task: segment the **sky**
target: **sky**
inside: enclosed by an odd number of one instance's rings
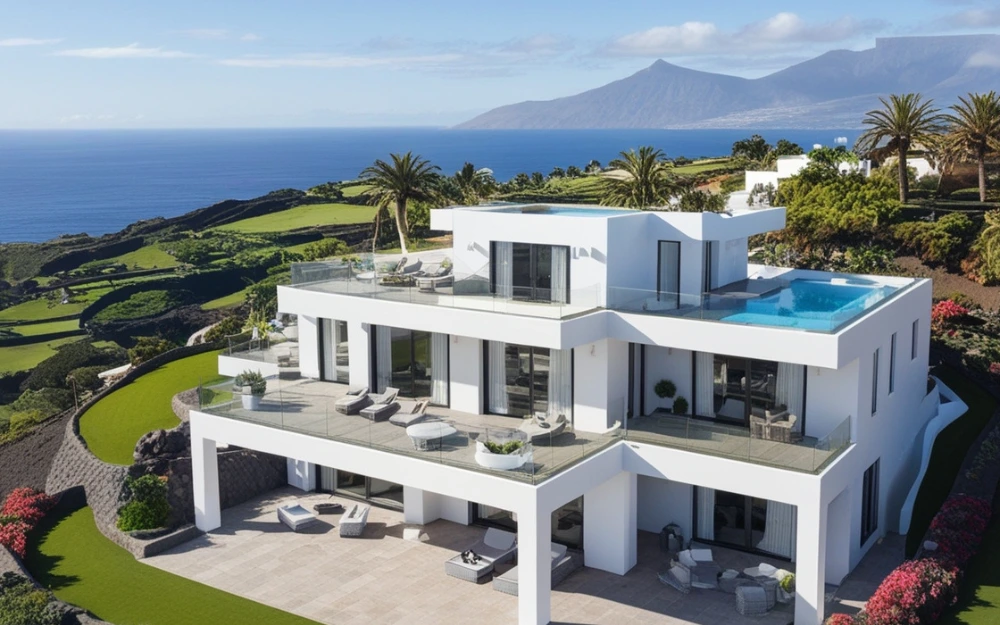
[[[876,37],[986,33],[1000,33],[1000,3],[995,0],[915,0],[812,2],[689,0],[505,0],[501,2],[434,0],[423,2],[388,0],[361,2],[284,0],[278,3],[223,0],[118,1],[40,0],[33,2],[2,2],[0,15],[0,129],[379,126],[452,125],[499,105],[528,100],[543,100],[574,94],[627,76],[661,58],[691,68],[754,78],[832,50],[872,48]]]

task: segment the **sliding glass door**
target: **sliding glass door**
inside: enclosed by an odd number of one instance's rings
[[[767,410],[783,407],[797,417],[795,428],[800,432],[804,421],[805,397],[805,367],[800,365],[714,354],[698,353],[695,357],[695,414],[731,422],[749,427],[751,415],[763,416]]]
[[[657,283],[657,297],[659,301],[666,302],[673,307],[678,307],[680,303],[680,242],[674,241],[659,241],[658,248]]]
[[[399,389],[401,396],[416,398],[430,398],[432,404],[449,405],[449,354],[448,335],[408,329],[377,326],[375,332],[375,342],[373,349],[376,376],[376,386],[379,392],[390,386]]]
[[[570,350],[558,350],[498,342],[489,342],[486,347],[487,353],[487,408],[489,413],[520,417],[541,413],[563,416],[570,420],[572,407],[572,359]]]
[[[583,497],[579,497],[560,507],[553,512],[551,518],[552,535],[551,540],[575,549],[583,549]],[[517,532],[517,523],[516,518],[510,511],[478,503],[472,504],[474,524],[489,527],[495,527],[513,532]]]
[[[321,380],[349,383],[349,356],[347,322],[328,319],[320,319],[319,330]]]
[[[796,509],[791,505],[725,491],[696,487],[695,539],[726,545],[744,550],[770,554],[792,559],[795,553]]]
[[[493,242],[492,247],[492,292],[502,297],[511,297],[519,300],[568,303],[569,285],[569,247],[521,243]]]
[[[319,482],[317,486],[319,491],[335,493],[356,499],[360,499],[386,507],[402,509],[403,503],[403,489],[402,485],[355,473],[319,466]]]

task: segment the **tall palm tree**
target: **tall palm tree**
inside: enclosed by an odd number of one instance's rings
[[[859,138],[856,145],[858,151],[880,160],[889,154],[896,153],[898,160],[900,201],[906,203],[910,186],[907,175],[907,153],[914,144],[932,146],[944,128],[938,109],[933,108],[933,100],[924,100],[920,94],[909,93],[901,95],[892,94],[888,100],[880,98],[882,108],[867,112],[862,123],[868,127]]]
[[[601,202],[608,205],[639,209],[647,209],[668,204],[672,196],[680,192],[682,187],[670,172],[663,152],[650,146],[642,146],[636,151],[620,152],[620,158],[611,161],[608,166],[625,172],[623,176],[605,178]]]
[[[408,201],[433,201],[436,197],[439,168],[420,156],[408,152],[402,155],[390,153],[391,163],[379,159],[361,172],[360,177],[372,186],[369,192],[369,203],[382,208],[394,207],[395,217],[402,253],[408,253],[409,233],[406,209]]]
[[[493,192],[495,183],[491,171],[487,169],[476,169],[472,163],[466,161],[462,168],[454,174],[453,179],[462,193],[462,200],[465,204],[472,205],[478,204],[481,200],[489,197]]]
[[[952,113],[945,115],[944,119],[948,124],[948,133],[944,139],[943,154],[945,163],[949,164],[959,161],[975,161],[978,167],[980,202],[986,202],[986,171],[985,164],[987,155],[1000,150],[1000,95],[991,91],[985,94],[972,93],[965,97],[959,97],[959,103],[951,106]]]

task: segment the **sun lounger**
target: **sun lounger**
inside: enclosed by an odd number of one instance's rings
[[[389,418],[389,423],[405,428],[420,422],[426,418],[425,410],[428,403],[427,401],[404,401],[396,401],[399,407],[398,411]]]
[[[552,543],[550,552],[551,560],[551,586],[554,587],[583,565],[581,559],[569,553],[564,545]],[[516,566],[501,575],[495,576],[492,581],[493,589],[508,594],[518,596],[518,567]]]
[[[389,387],[383,393],[376,395],[369,395],[371,403],[360,411],[360,415],[372,421],[378,422],[387,420],[399,410],[399,405],[395,400],[398,393],[398,389]]]
[[[372,402],[368,393],[368,387],[351,387],[345,396],[337,400],[334,405],[335,410],[343,414],[355,414]]]

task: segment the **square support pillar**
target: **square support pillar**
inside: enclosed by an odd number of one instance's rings
[[[191,439],[192,467],[192,480],[195,515],[195,524],[199,530],[206,532],[216,529],[221,526],[221,514],[217,449],[216,441],[196,436],[196,428],[192,426]]]
[[[797,505],[796,552],[796,590],[794,620],[797,625],[820,625],[824,618],[827,529],[827,511],[817,493]]]
[[[320,350],[319,339],[318,318],[299,314],[298,318],[299,346],[299,362],[300,372],[303,377],[315,379],[321,379],[319,356]]]
[[[287,458],[287,480],[289,485],[306,492],[315,491],[317,483],[316,465],[308,462]]]
[[[637,475],[629,472],[622,472],[584,494],[584,553],[586,566],[599,569],[623,576],[637,564]]]
[[[404,522],[408,524],[424,525],[440,517],[437,508],[437,498],[435,494],[424,490],[404,485],[403,490]]]
[[[551,510],[541,509],[535,498],[526,505],[518,509],[517,555],[518,569],[518,625],[547,625],[551,619]]]
[[[347,324],[349,371],[349,382],[351,386],[369,386],[374,393],[374,381],[370,380],[371,374],[371,364],[370,333],[373,329],[369,324],[350,320]]]

